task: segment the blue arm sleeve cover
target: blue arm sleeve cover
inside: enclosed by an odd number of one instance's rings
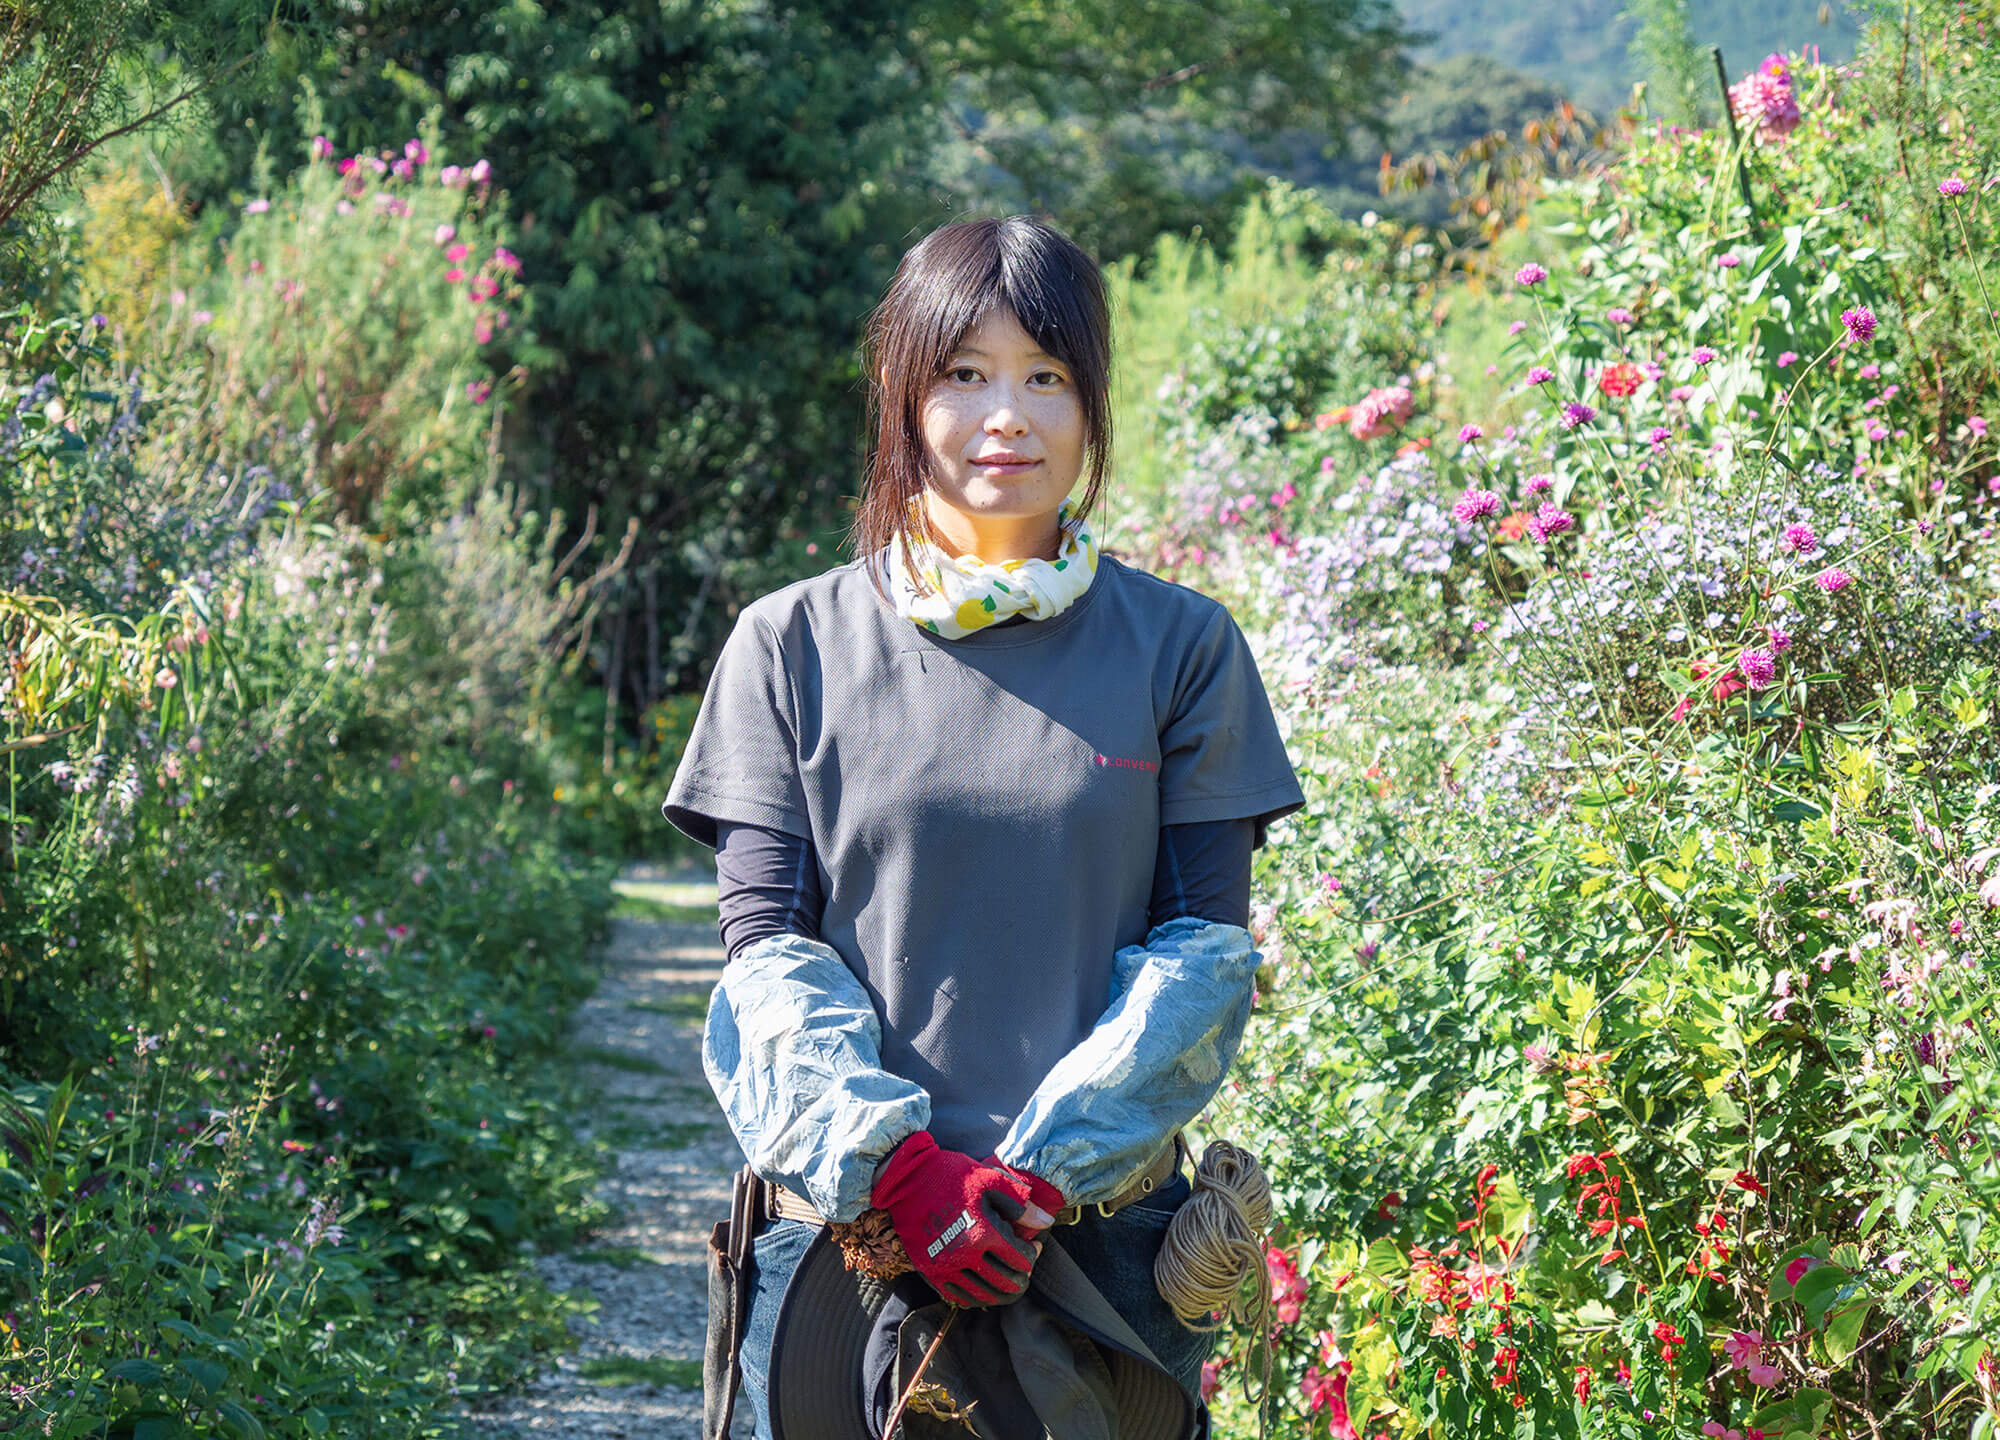
[[[1046,1076],[997,1147],[999,1159],[1047,1179],[1072,1204],[1109,1199],[1132,1182],[1175,1130],[1194,1118],[1211,1099],[1234,1060],[1250,1013],[1252,981],[1259,958],[1246,928],[1182,915],[1153,928],[1144,944],[1124,947],[1115,954],[1113,1002],[1090,1032]]]
[[[751,1166],[761,1176],[805,1196],[821,1214],[833,1220],[853,1220],[867,1209],[877,1166],[903,1139],[930,1124],[930,1097],[921,1087],[879,1068],[880,1023],[865,990],[836,951],[823,942],[788,933],[757,940],[727,964],[709,1005],[702,1055],[704,1071]]]

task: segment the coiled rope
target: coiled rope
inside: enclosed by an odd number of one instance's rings
[[[1225,1140],[1207,1144],[1192,1181],[1192,1194],[1174,1214],[1155,1261],[1154,1278],[1159,1293],[1189,1328],[1212,1331],[1220,1328],[1233,1313],[1249,1320],[1242,1293],[1245,1280],[1254,1281],[1257,1337],[1264,1350],[1263,1394],[1255,1398],[1260,1437],[1264,1434],[1274,1349],[1269,1331],[1271,1285],[1264,1249],[1273,1214],[1270,1183],[1254,1154]],[[1250,1400],[1246,1376],[1245,1399]]]

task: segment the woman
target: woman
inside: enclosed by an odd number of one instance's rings
[[[1051,1223],[1071,1257],[1191,1393],[1212,1341],[1178,1320],[1152,1285],[1151,1264],[1171,1216],[1190,1193],[1173,1141],[1219,1086],[1247,1022],[1256,956],[1246,929],[1251,856],[1269,822],[1304,805],[1251,655],[1228,611],[1209,598],[1099,554],[1086,526],[1111,460],[1108,308],[1098,268],[1070,241],[1040,221],[1020,217],[943,225],[907,253],[868,328],[866,355],[876,436],[848,563],[746,606],[726,643],[663,810],[679,830],[716,849],[726,970],[711,1002],[703,1062],[754,1170],[831,1221],[884,1209],[915,1266],[941,1296],[967,1306],[1019,1296]],[[760,1438],[771,1434],[763,1390],[774,1314],[812,1228],[781,1218],[758,1236],[741,1369]]]

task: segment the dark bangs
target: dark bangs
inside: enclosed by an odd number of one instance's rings
[[[1099,267],[1072,241],[1041,220],[1020,216],[953,222],[937,228],[905,254],[883,299],[870,316],[863,349],[873,438],[862,495],[847,541],[857,555],[872,556],[901,531],[913,545],[917,536],[942,541],[924,512],[911,515],[911,502],[927,485],[920,411],[932,385],[965,335],[997,306],[1009,310],[1041,349],[1065,365],[1077,386],[1086,433],[1085,490],[1075,503],[1076,517],[1088,516],[1100,496],[1111,454],[1109,308]]]

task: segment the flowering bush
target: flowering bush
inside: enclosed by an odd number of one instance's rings
[[[1252,633],[1309,800],[1262,851],[1252,925],[1266,959],[1243,1057],[1203,1127],[1260,1151],[1277,1191],[1268,1331],[1245,1319],[1208,1374],[1220,1431],[1247,1430],[1268,1346],[1280,1432],[1361,1436],[1793,1437],[1990,1432],[1996,1418],[1999,1150],[1989,1121],[2000,1087],[1991,1023],[2000,971],[1999,516],[1991,429],[1915,341],[1884,254],[1845,217],[1872,201],[1861,117],[1838,110],[1844,77],[1792,65],[1784,78],[1802,117],[1780,144],[1749,140],[1757,231],[1739,210],[1730,153],[1714,136],[1641,133],[1607,172],[1557,192],[1574,215],[1515,276],[1516,409],[1447,420],[1453,392],[1437,385],[1385,458],[1190,470],[1152,543],[1159,563],[1229,599]],[[1941,268],[1940,309],[1978,294],[1975,271]],[[1947,47],[1972,44],[1964,18],[1925,11]],[[1394,383],[1381,372],[1348,380],[1348,396]]]
[[[106,326],[14,312],[0,319],[18,368],[0,378],[0,750],[8,764],[6,849],[0,853],[0,1352],[7,1356],[0,1425],[61,1437],[114,1433],[417,1434],[452,1397],[512,1382],[532,1349],[559,1339],[566,1306],[534,1280],[523,1251],[564,1242],[593,1215],[590,1156],[574,1141],[561,1084],[540,1077],[591,977],[579,961],[609,899],[604,866],[576,855],[536,711],[558,685],[554,659],[590,588],[560,593],[548,548],[491,495],[404,535],[370,535],[334,517],[308,435],[253,425],[237,451],[214,428],[211,353],[174,368],[107,373]],[[255,287],[220,291],[265,314]],[[230,311],[211,328],[243,334]]]

